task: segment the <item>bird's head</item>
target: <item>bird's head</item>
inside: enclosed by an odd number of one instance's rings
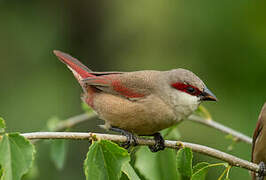
[[[180,114],[181,118],[190,114],[195,110],[196,110],[199,104],[203,101],[217,101],[217,99],[215,95],[209,90],[200,78],[190,71],[189,70],[181,69],[182,68],[164,72],[164,76],[166,80],[166,84],[164,86],[162,91],[164,92],[163,96],[165,97],[168,102],[177,113],[178,114]]]
[[[200,101],[217,101],[217,99],[215,95],[209,90],[200,78],[190,71],[189,70],[181,69],[177,69],[170,71],[170,74],[169,79],[171,87],[178,91],[185,93],[191,96],[195,97]]]

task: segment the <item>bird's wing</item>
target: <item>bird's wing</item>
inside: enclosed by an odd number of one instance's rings
[[[131,73],[114,72],[96,73],[98,74],[91,72],[96,76],[92,77],[89,77],[83,80],[83,83],[87,85],[92,86],[101,91],[108,93],[122,96],[129,99],[134,100],[145,97],[146,96],[150,94],[150,91],[148,85],[149,83],[146,82],[141,78],[135,76],[127,75]]]
[[[95,88],[99,90],[107,93],[119,95],[131,99],[137,99],[145,96],[149,94],[149,89],[148,85],[151,84],[143,77],[141,72],[136,73],[114,72],[94,72],[84,65],[78,60],[70,55],[60,51],[55,50],[54,53],[61,61],[67,65],[83,88],[87,85]]]
[[[253,155],[256,142],[257,139],[260,134],[261,130],[262,130],[263,126],[261,119],[259,119],[256,125],[256,127],[254,131],[252,143],[252,155],[251,160],[253,163]]]
[[[260,134],[263,127],[264,122],[262,122],[266,120],[266,103],[265,103],[260,113],[257,124],[256,123],[256,127],[253,134],[252,147],[252,155],[251,160],[253,163],[253,155],[256,142],[257,139]]]

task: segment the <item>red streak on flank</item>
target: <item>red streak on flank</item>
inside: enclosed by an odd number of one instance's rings
[[[112,82],[113,89],[118,92],[122,95],[127,97],[130,98],[138,98],[146,96],[144,95],[139,93],[135,93],[133,92],[129,89],[121,85],[119,81],[117,80],[116,80]]]
[[[189,94],[195,96],[197,96],[201,94],[201,92],[197,87],[190,85],[178,82],[176,83],[174,83],[170,85],[176,89]],[[195,89],[195,92],[192,93],[187,90],[188,87],[191,87]]]

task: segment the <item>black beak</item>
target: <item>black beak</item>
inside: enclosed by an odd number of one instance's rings
[[[200,95],[201,102],[202,101],[218,101],[218,100],[214,94],[206,87],[205,87],[203,91]]]

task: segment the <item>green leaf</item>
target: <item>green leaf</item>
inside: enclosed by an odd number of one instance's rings
[[[205,162],[200,162],[202,163],[198,163],[194,168],[193,166],[193,174],[191,179],[194,180],[205,180],[206,176],[208,171],[209,163]]]
[[[81,105],[82,107],[82,108],[86,113],[91,114],[93,111],[91,107],[89,106],[84,102],[83,101]]]
[[[34,146],[30,143],[30,141],[25,138],[17,133],[13,133],[11,134],[5,134],[1,140],[0,141],[0,166],[1,164],[3,170],[3,174],[1,180],[17,180],[21,179],[22,176],[28,172],[32,165],[34,158],[35,150]]]
[[[172,179],[176,180],[180,180],[179,175],[177,172],[176,163],[176,150],[170,149],[166,149],[162,151],[160,151],[156,153],[151,153],[151,151],[146,147],[140,147],[136,154],[136,162],[134,168],[138,174],[141,179],[157,180],[168,179],[172,180]]]
[[[182,177],[182,179],[190,179],[190,178],[192,175],[192,162],[193,154],[191,149],[186,147],[181,149],[177,152],[177,168]]]
[[[129,180],[140,180],[140,179],[133,168],[129,163],[125,163],[122,167],[122,170],[124,174],[126,174]]]
[[[0,118],[0,133],[4,133],[5,132],[5,128],[6,128],[4,119],[1,117]]]
[[[193,167],[193,174],[197,172],[199,170],[209,165],[209,163],[205,162],[201,162],[199,163]]]
[[[30,169],[28,173],[24,175],[22,179],[25,180],[23,179],[30,180],[32,179],[33,180],[39,179],[40,175],[39,168],[34,162],[33,165]]]
[[[146,178],[144,176],[136,166],[136,160],[138,159],[137,154],[141,148],[141,146],[134,146],[136,147],[132,147],[130,150],[130,160],[129,164],[131,165],[138,177],[142,180],[146,180]],[[128,179],[127,174],[126,176],[125,173],[122,173],[122,176],[124,175],[125,178],[124,179]],[[124,178],[122,177],[121,176],[121,180]]]
[[[0,179],[1,179],[3,172],[3,170],[1,166],[0,167]]]
[[[116,144],[112,142],[104,140],[100,140],[102,141],[97,141],[92,144],[88,151],[87,156],[84,163],[84,169],[86,177],[86,179],[101,180],[109,179],[110,180],[116,180],[120,178],[121,174],[121,170],[124,164],[129,162],[130,158],[128,152],[124,149],[120,147]]]
[[[51,151],[50,156],[55,165],[57,169],[62,170],[64,166],[66,160],[67,148],[68,142],[64,140],[53,140],[51,143]]]
[[[205,162],[197,164],[194,168],[195,168],[195,172],[194,170],[193,173],[191,180],[205,180],[206,176],[208,172],[209,168],[213,167],[222,166],[228,167],[228,164],[227,163],[223,163],[209,164],[208,165]]]
[[[123,172],[122,173],[120,179],[121,180],[130,180],[127,175]]]
[[[209,166],[205,167],[199,170],[194,174],[193,175],[191,179],[192,180],[205,180],[206,176],[208,172],[208,167]]]

